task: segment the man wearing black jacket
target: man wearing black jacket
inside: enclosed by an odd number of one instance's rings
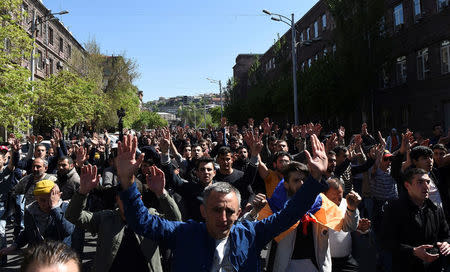
[[[418,168],[410,168],[404,175],[404,183],[407,193],[402,195],[398,200],[391,202],[385,211],[381,230],[381,238],[382,246],[392,253],[392,271],[409,271],[413,272],[426,271],[440,271],[447,267],[447,257],[450,253],[450,235],[449,228],[442,207],[434,204],[429,198],[430,186],[430,178],[425,170]]]

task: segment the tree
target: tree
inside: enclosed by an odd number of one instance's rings
[[[159,115],[157,113],[144,110],[140,112],[139,117],[132,125],[132,128],[136,130],[140,130],[150,128],[164,127],[168,125],[168,122]]]
[[[57,74],[55,74],[45,80],[40,82],[41,86],[39,93],[39,103],[38,114],[47,119],[55,121],[61,127],[71,127],[76,124],[82,122],[90,122],[104,105],[105,99],[105,95],[101,92],[97,91],[95,82],[82,78],[76,74],[68,71],[62,71]]]
[[[33,106],[37,98],[36,94],[29,79],[30,72],[21,65],[23,56],[27,57],[31,55],[33,42],[27,33],[21,26],[21,22],[27,18],[27,14],[23,14],[21,10],[22,0],[2,0],[0,3],[0,91],[0,125],[6,127],[13,127],[16,132],[22,131],[29,127],[29,118],[33,113]]]

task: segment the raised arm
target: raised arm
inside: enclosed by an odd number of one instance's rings
[[[119,193],[124,205],[126,219],[128,224],[136,233],[152,239],[158,241],[163,239],[168,241],[169,247],[174,247],[174,237],[176,229],[182,222],[172,222],[150,214],[142,202],[140,193],[137,190],[136,184],[134,182],[134,174],[142,162],[144,157],[143,153],[136,161],[135,155],[137,143],[137,138],[130,135],[126,136],[124,136],[123,143],[119,141],[118,154],[117,158],[118,162],[117,169],[119,178],[124,191]]]
[[[73,196],[70,202],[66,211],[65,215],[66,219],[75,225],[94,233],[98,232],[98,223],[95,219],[94,214],[90,212],[85,210],[87,202],[87,198],[90,191],[99,185],[100,177],[97,173],[97,167],[90,165],[84,165],[81,170],[80,181],[80,185],[79,189]]]

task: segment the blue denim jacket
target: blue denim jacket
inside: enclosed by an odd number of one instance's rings
[[[143,204],[135,184],[123,192],[120,196],[124,204],[126,220],[128,224],[136,233],[157,241],[163,241],[173,252],[174,256],[172,264],[172,271],[210,271],[214,257],[215,239],[209,236],[205,224],[193,221],[183,222],[172,222],[150,214]],[[310,176],[291,200],[287,202],[284,209],[263,220],[254,222],[245,220],[235,223],[230,232],[230,261],[236,271],[261,271],[259,256],[263,247],[276,236],[287,229],[299,220],[313,204],[317,194],[326,189],[326,183],[316,181]]]

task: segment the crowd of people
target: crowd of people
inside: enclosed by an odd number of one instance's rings
[[[365,123],[358,134],[347,135],[344,126],[332,131],[325,131],[320,124],[280,127],[266,118],[258,124],[251,118],[245,126],[230,125],[223,117],[220,127],[204,129],[181,127],[161,128],[137,132],[125,130],[120,140],[107,132],[64,136],[60,129],[54,129],[48,146],[42,136],[28,136],[25,144],[13,135],[0,148],[0,265],[7,265],[7,256],[28,246],[22,266],[66,264],[68,271],[79,271],[87,231],[97,239],[96,252],[91,271],[218,271],[222,272],[241,271],[361,271],[357,252],[352,251],[355,238],[368,237],[373,248],[374,271],[447,271],[450,252],[450,208],[450,134],[445,137],[441,125],[433,126],[432,137],[426,138],[417,132],[392,130],[385,137],[379,132],[370,134]],[[6,224],[13,226],[13,241],[6,242]],[[261,255],[262,249],[267,249],[267,254]],[[24,152],[23,145],[29,148]]]

